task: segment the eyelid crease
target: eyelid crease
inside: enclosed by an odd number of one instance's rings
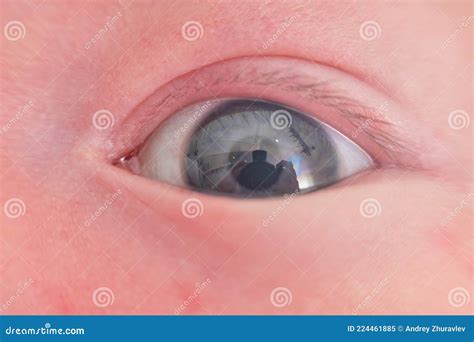
[[[193,77],[199,70],[181,76],[163,86],[169,85],[172,90],[157,102],[153,106],[140,120],[139,126],[144,125],[162,110],[170,106],[172,102],[180,102],[181,98],[185,97],[189,89],[197,93],[205,91],[213,95],[213,99],[219,99],[219,94],[212,93],[209,89],[223,84],[227,86],[233,84],[249,84],[267,87],[275,87],[281,90],[295,92],[304,98],[306,97],[316,101],[322,105],[336,110],[359,134],[363,134],[370,138],[386,155],[390,161],[389,166],[395,166],[410,169],[422,169],[414,152],[404,144],[399,142],[400,137],[390,132],[397,128],[395,124],[380,117],[382,113],[377,109],[366,106],[355,100],[344,95],[333,89],[330,81],[309,82],[297,74],[283,76],[281,70],[269,71],[262,71],[254,67],[242,71],[225,67],[226,72],[218,73],[211,73],[209,81],[205,82],[197,77]],[[414,161],[410,166],[400,160],[399,155],[410,156]],[[190,76],[183,85],[176,86],[174,81]],[[216,65],[212,64],[199,69],[204,69]],[[356,137],[348,136],[349,140]]]

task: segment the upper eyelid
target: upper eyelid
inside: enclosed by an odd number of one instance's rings
[[[197,93],[208,92],[210,99],[219,98],[219,93],[213,93],[210,89],[221,86],[228,86],[234,84],[251,84],[266,87],[277,87],[281,90],[297,93],[302,97],[316,101],[321,105],[330,107],[336,111],[355,129],[361,129],[386,155],[390,161],[390,165],[402,167],[407,167],[406,162],[399,160],[400,154],[409,155],[416,160],[408,168],[415,169],[420,168],[415,154],[403,143],[401,138],[394,134],[394,124],[381,118],[373,116],[376,110],[342,94],[342,92],[332,85],[332,81],[317,81],[313,78],[303,78],[297,72],[285,75],[279,70],[267,71],[262,71],[257,68],[246,68],[244,72],[230,68],[224,68],[221,73],[210,73],[204,82],[200,77],[194,77],[195,73],[199,73],[199,69],[175,79],[185,78],[186,82],[181,82],[177,85],[172,81],[162,86],[164,89],[168,84],[172,89],[154,103],[152,107],[139,119],[138,127],[145,125],[174,102],[182,103],[182,98],[186,96],[189,91]],[[215,67],[224,61],[205,66],[200,69]],[[349,134],[348,138],[353,139]]]
[[[306,92],[307,96],[324,104],[333,108],[343,115],[354,128],[362,128],[366,134],[372,138],[376,144],[382,148],[392,160],[392,165],[402,166],[397,159],[398,153],[407,153],[415,157],[414,152],[406,145],[398,141],[399,139],[388,130],[380,126],[396,126],[391,122],[379,118],[374,115],[378,110],[366,106],[355,100],[338,93],[337,91],[331,89],[329,82],[307,82],[298,77],[279,76],[279,71],[264,74],[264,82],[259,78],[260,85],[281,84],[285,85],[284,89],[300,92],[301,91]]]

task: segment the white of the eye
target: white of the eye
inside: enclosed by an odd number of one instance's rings
[[[212,100],[189,106],[178,112],[173,117],[166,121],[148,137],[146,142],[137,155],[140,166],[140,174],[150,178],[177,185],[185,185],[187,176],[183,166],[187,151],[189,138],[194,132],[201,121],[205,119],[210,111],[221,103],[221,101]]]
[[[184,166],[190,138],[201,121],[206,118],[213,108],[221,104],[223,100],[212,100],[185,108],[163,123],[149,138],[138,154],[138,158],[141,168],[140,174],[147,177],[169,183],[182,186],[186,184],[187,175]],[[337,178],[341,180],[373,166],[373,161],[369,155],[355,143],[337,130],[325,124],[321,123],[332,141],[337,154],[333,157],[338,160],[338,173]],[[299,182],[305,182],[301,178]]]
[[[329,135],[333,142],[337,155],[335,157],[338,161],[338,179],[342,179],[350,176],[369,168],[374,165],[372,158],[361,148],[358,145],[341,133],[333,128],[323,123],[323,127],[325,128],[325,132]]]

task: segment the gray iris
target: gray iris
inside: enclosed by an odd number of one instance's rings
[[[215,108],[205,121],[201,123],[190,140],[185,164],[189,185],[204,191],[231,194],[244,197],[274,196],[314,190],[328,185],[338,180],[338,161],[335,147],[323,124],[297,111],[279,104],[250,99],[248,100],[227,100]]]

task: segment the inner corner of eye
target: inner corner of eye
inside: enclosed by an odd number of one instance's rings
[[[329,186],[355,174],[373,167],[373,161],[365,151],[337,130],[314,118],[286,105],[258,99],[243,98],[227,99],[222,99],[205,101],[186,107],[169,118],[152,133],[134,155],[123,160],[124,164],[135,173],[150,178],[199,191],[247,198],[277,196],[310,192]]]

